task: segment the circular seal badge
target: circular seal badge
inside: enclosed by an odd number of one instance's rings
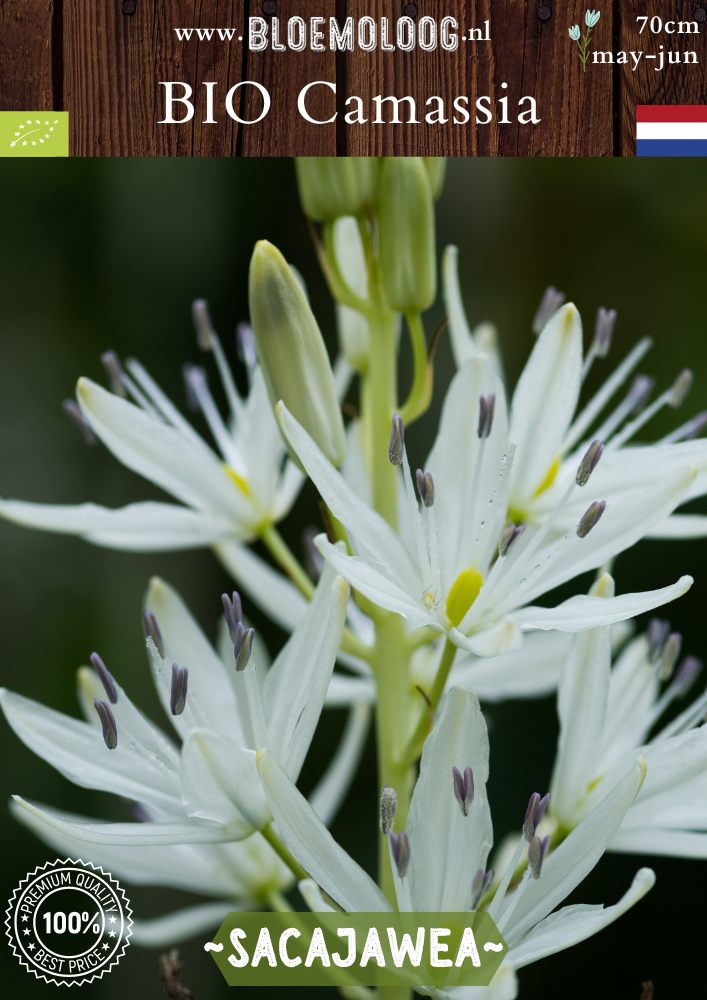
[[[58,985],[82,985],[99,979],[119,961],[128,946],[132,928],[131,910],[128,899],[117,881],[100,867],[78,860],[65,859],[46,863],[27,875],[14,890],[6,912],[6,930],[11,948],[21,964],[39,979]]]

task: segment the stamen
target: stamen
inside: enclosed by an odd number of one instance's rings
[[[489,437],[492,429],[495,406],[495,394],[489,394],[485,396],[481,395],[479,399],[479,417],[477,431],[478,439],[484,439]]]
[[[690,391],[694,381],[694,377],[693,372],[689,369],[684,369],[676,378],[670,390],[669,397],[667,401],[671,408],[676,409],[683,405]]]
[[[691,419],[663,438],[660,443],[674,443],[696,439],[707,426],[707,412],[701,412]]]
[[[688,692],[702,671],[704,665],[702,660],[695,656],[686,656],[678,668],[673,684],[675,691],[675,698],[683,698]]]
[[[416,479],[419,496],[423,504],[427,509],[434,505],[435,494],[434,487],[434,482],[431,473],[418,469],[416,472]]]
[[[538,827],[545,815],[550,799],[549,793],[542,797],[536,791],[530,796],[524,819],[522,830],[524,838],[530,843],[535,835]]]
[[[632,438],[665,406],[675,409],[682,405],[688,394],[693,381],[693,375],[689,369],[684,369],[677,377],[670,388],[664,392],[647,407],[614,438],[611,443],[611,448],[619,448]]]
[[[659,680],[664,682],[670,679],[680,654],[682,645],[682,637],[680,633],[675,632],[670,634],[665,643],[662,652],[659,673]]]
[[[94,701],[94,707],[100,719],[104,741],[109,750],[115,749],[118,743],[117,724],[112,711],[106,702],[96,698]]]
[[[392,465],[396,466],[400,466],[403,460],[404,444],[404,425],[401,417],[398,413],[394,413],[392,419],[392,424],[389,448],[389,459]]]
[[[81,432],[86,443],[90,445],[96,445],[98,440],[90,424],[74,399],[65,399],[62,404],[63,410]]]
[[[254,336],[251,326],[247,323],[238,323],[236,330],[236,344],[238,357],[245,365],[249,372],[255,368],[257,361]]]
[[[177,716],[182,714],[185,708],[188,688],[188,668],[180,668],[177,664],[173,664],[171,676],[170,709],[173,716]]]
[[[302,538],[306,565],[309,573],[314,579],[318,579],[321,574],[325,560],[314,543],[314,539],[321,533],[321,530],[313,526],[309,526],[304,530]]]
[[[475,874],[472,881],[472,893],[471,910],[475,910],[484,895],[490,886],[494,877],[494,873],[493,869],[485,870],[480,868]]]
[[[222,455],[228,464],[239,474],[243,474],[242,463],[231,434],[216,406],[209,387],[206,371],[201,367],[190,365],[184,368],[184,376],[190,391],[202,412],[214,439]]]
[[[238,624],[243,622],[243,615],[241,599],[238,593],[234,591],[231,597],[225,593],[221,597],[224,615],[232,642],[236,641],[237,628]]]
[[[212,344],[212,338],[214,334],[214,330],[207,301],[203,299],[197,299],[192,302],[192,317],[196,332],[198,345],[201,350],[210,352]]]
[[[108,377],[111,392],[123,398],[127,398],[127,392],[124,383],[126,375],[119,357],[115,351],[110,350],[103,353],[100,359]]]
[[[585,454],[578,468],[576,476],[576,482],[578,486],[582,487],[586,485],[592,473],[601,459],[604,449],[602,442],[598,440],[594,440],[590,445]]]
[[[666,620],[655,617],[650,619],[647,629],[646,636],[648,644],[648,659],[651,664],[657,663],[661,656],[670,631],[670,622]]]
[[[531,877],[537,880],[541,875],[543,863],[548,851],[550,842],[550,835],[543,838],[534,837],[531,841],[528,847],[528,862],[530,867]]]
[[[445,609],[447,617],[452,626],[457,627],[462,621],[477,598],[483,585],[483,576],[477,569],[468,568],[461,571],[448,591]]]
[[[381,833],[387,836],[392,831],[394,819],[397,808],[397,795],[394,789],[389,786],[384,786],[381,793],[379,815]]]
[[[606,501],[602,500],[593,502],[582,517],[577,527],[577,536],[580,538],[585,538],[601,519],[606,507]]]
[[[499,556],[503,557],[507,554],[514,541],[525,531],[525,524],[518,525],[510,523],[504,527],[500,536],[498,546]]]
[[[116,704],[118,701],[118,691],[113,677],[101,657],[97,652],[93,652],[90,656],[90,663],[101,682],[107,696],[111,704]]]
[[[186,399],[187,409],[192,413],[196,413],[200,412],[200,407],[198,399],[194,389],[193,378],[193,370],[197,367],[190,363],[185,363],[182,367],[182,374]]]
[[[603,307],[599,307],[596,318],[593,344],[594,352],[597,357],[604,358],[608,355],[612,342],[615,324],[617,319],[617,311],[613,309],[608,310]]]
[[[579,442],[610,401],[622,386],[650,348],[652,343],[649,338],[643,338],[632,350],[613,372],[576,418],[569,430],[561,450],[564,455]],[[606,441],[608,434],[601,428],[595,435],[599,439]],[[625,419],[625,412],[621,419]]]
[[[408,835],[405,831],[398,834],[392,832],[388,835],[392,855],[400,878],[404,878],[408,871],[410,860],[410,847]]]
[[[164,659],[165,649],[163,639],[157,620],[153,612],[148,609],[143,612],[143,623],[145,638],[152,640],[160,656]]]
[[[532,324],[532,331],[538,336],[550,320],[565,301],[566,297],[563,293],[559,291],[553,286],[549,286],[544,292]]]
[[[471,767],[467,766],[462,774],[456,766],[452,766],[452,770],[454,794],[464,817],[468,816],[470,807],[473,801],[474,795],[474,787],[473,772]]]
[[[239,622],[236,628],[236,639],[234,643],[234,651],[236,662],[236,670],[240,672],[244,670],[250,660],[255,632],[254,628],[246,628],[242,622]]]

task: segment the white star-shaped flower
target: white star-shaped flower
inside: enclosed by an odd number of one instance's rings
[[[645,761],[633,761],[612,790],[563,842],[554,845],[537,833],[548,800],[532,795],[514,856],[494,875],[488,862],[494,836],[486,790],[489,768],[489,747],[485,721],[475,696],[453,688],[446,696],[434,728],[425,746],[404,832],[389,834],[397,907],[402,912],[466,912],[485,909],[494,920],[509,947],[491,995],[509,1000],[517,996],[516,970],[572,946],[601,931],[638,902],[652,887],[656,878],[650,869],[640,869],[623,897],[614,905],[575,905],[555,910],[595,867],[639,793],[645,777]],[[320,889],[346,912],[388,912],[393,907],[370,876],[337,844],[314,811],[269,752],[258,753],[258,768],[273,816],[287,846],[312,878],[299,884],[306,902],[315,911],[333,910]],[[459,998],[477,995],[462,989],[448,993]],[[438,995],[424,988],[420,992]]]

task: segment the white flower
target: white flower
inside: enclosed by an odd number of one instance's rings
[[[569,306],[548,325],[528,365],[535,369],[539,349],[544,373],[538,376],[533,393],[524,373],[525,414],[531,426],[519,424],[515,443],[508,424],[504,390],[492,361],[482,355],[464,364],[452,381],[445,399],[437,437],[425,466],[416,476],[422,503],[419,508],[399,424],[395,424],[390,452],[402,475],[397,531],[381,518],[337,472],[281,402],[276,410],[283,432],[335,518],[346,528],[351,553],[319,536],[317,543],[324,556],[355,589],[379,606],[402,615],[413,629],[424,626],[446,633],[453,643],[480,655],[493,655],[519,645],[522,631],[547,628],[571,632],[628,618],[679,596],[692,584],[689,576],[662,590],[624,595],[602,603],[591,597],[575,596],[554,609],[531,606],[538,597],[582,573],[599,567],[640,539],[687,497],[697,476],[687,457],[667,464],[659,480],[644,473],[637,489],[617,489],[605,478],[603,493],[587,490],[587,459],[580,458],[560,498],[538,523],[528,523],[524,530],[509,524],[511,478],[527,478],[537,446],[532,428],[539,437],[556,438],[555,419],[561,421],[560,391],[554,407],[550,398],[556,381],[563,373],[562,345],[578,326],[577,312]]]
[[[0,503],[0,516],[27,526],[78,535],[94,543],[120,549],[154,551],[199,547],[231,539],[252,540],[287,514],[304,480],[299,470],[289,460],[273,415],[261,370],[251,357],[248,365],[249,391],[245,399],[238,392],[219,342],[196,303],[201,345],[214,355],[230,410],[227,420],[221,416],[209,388],[204,370],[192,365],[185,370],[188,392],[195,406],[202,412],[216,445],[216,452],[192,427],[137,360],[128,360],[125,371],[113,353],[104,356],[115,392],[109,392],[87,378],[79,379],[77,390],[78,414],[88,428],[123,464],[173,496],[180,504],[145,501],[114,510],[89,503],[77,505],[50,505],[7,500]]]
[[[579,25],[575,24],[568,29],[569,36],[572,41],[579,41],[581,33]]]
[[[590,29],[596,26],[599,21],[602,13],[598,10],[592,10],[588,9],[585,14],[585,23]]]
[[[707,858],[707,728],[703,724],[707,707],[707,692],[660,728],[662,714],[683,698],[696,679],[702,664],[693,657],[686,657],[679,665],[680,635],[670,633],[669,623],[653,620],[646,635],[640,635],[627,644],[612,667],[610,628],[593,629],[576,638],[562,675],[558,695],[561,730],[552,786],[551,815],[563,830],[573,829],[612,789],[630,761],[639,753],[648,763],[648,776],[643,788],[609,844],[610,850]],[[594,588],[607,599],[613,588],[609,577]]]
[[[87,721],[74,719],[6,690],[0,694],[0,702],[10,726],[26,745],[78,786],[114,793],[137,804],[137,822],[107,822],[73,815],[15,798],[14,813],[57,849],[92,857],[116,873],[140,883],[177,886],[228,899],[244,907],[263,902],[266,891],[288,883],[291,877],[261,833],[271,819],[255,768],[255,750],[267,745],[294,779],[299,774],[316,727],[339,643],[348,596],[346,585],[326,571],[298,627],[267,671],[259,643],[249,664],[237,671],[231,646],[230,665],[215,652],[176,593],[159,579],[152,582],[146,598],[147,648],[158,695],[182,745],[177,745],[138,711],[95,653],[90,668],[79,670],[79,696]],[[357,763],[366,730],[367,709],[354,710],[338,750],[312,797],[313,806],[327,822],[337,809]],[[228,606],[230,623],[240,641],[241,665],[254,638]],[[204,911],[204,919],[213,917],[213,907]]]
[[[405,832],[390,835],[397,908],[410,912],[466,912],[472,909],[488,909],[510,948],[504,959],[505,970],[490,996],[516,997],[515,970],[581,941],[609,925],[650,890],[655,877],[649,869],[639,871],[627,893],[613,907],[575,905],[552,912],[578,886],[598,862],[642,785],[646,766],[640,761],[629,767],[618,784],[559,846],[547,854],[547,844],[535,834],[543,807],[538,796],[532,796],[519,849],[508,870],[495,881],[486,868],[492,843],[491,817],[486,794],[489,750],[485,723],[474,695],[453,688],[444,700],[438,720],[425,746]],[[346,912],[390,911],[391,903],[362,868],[340,847],[271,754],[258,754],[258,768],[268,800],[284,841],[313,880],[301,885],[306,901],[314,910],[329,908],[317,886]],[[481,995],[479,991],[460,989],[441,994],[460,998]],[[531,860],[520,878],[515,873],[526,847]]]
[[[607,355],[617,314],[600,309],[591,346],[583,360],[581,323],[573,305],[555,311],[563,297],[549,296],[539,319],[544,326],[513,393],[509,416],[509,438],[518,447],[508,491],[509,518],[519,523],[539,523],[562,502],[563,511],[560,523],[568,525],[582,515],[584,499],[580,491],[563,500],[575,476],[580,461],[591,441],[598,440],[605,446],[601,460],[592,476],[592,489],[610,504],[636,495],[655,484],[657,467],[668,475],[692,465],[697,474],[680,503],[707,494],[707,442],[691,440],[705,427],[706,414],[699,414],[656,443],[632,444],[637,434],[662,408],[677,408],[684,402],[692,382],[692,374],[686,369],[653,401],[648,403],[653,381],[644,375],[636,377],[625,396],[613,409],[608,408],[650,348],[651,339],[643,338],[589,400],[579,409],[582,384],[596,360]],[[449,315],[452,344],[458,368],[481,354],[489,354],[496,370],[501,368],[496,341],[489,347],[477,331],[471,333],[464,314],[457,272],[457,249],[448,247],[443,262],[445,299]],[[655,522],[645,532],[653,538],[701,537],[707,534],[707,516],[675,514]]]

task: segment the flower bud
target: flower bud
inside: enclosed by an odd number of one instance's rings
[[[433,197],[436,201],[440,196],[444,186],[447,162],[446,158],[442,157],[424,157],[423,160],[428,176]]]
[[[382,167],[379,218],[381,280],[388,304],[396,311],[404,313],[420,312],[432,306],[436,293],[435,229],[432,189],[422,158],[410,157],[387,158]]]
[[[333,220],[342,216],[356,216],[373,203],[376,193],[379,171],[379,162],[377,158],[365,157],[302,157],[294,160],[301,204],[304,212],[311,220],[320,222]]]
[[[273,408],[281,399],[334,465],[340,465],[345,455],[345,433],[332,370],[321,333],[300,283],[280,252],[268,241],[258,241],[251,260],[249,279],[249,298],[251,318],[258,357]]]

